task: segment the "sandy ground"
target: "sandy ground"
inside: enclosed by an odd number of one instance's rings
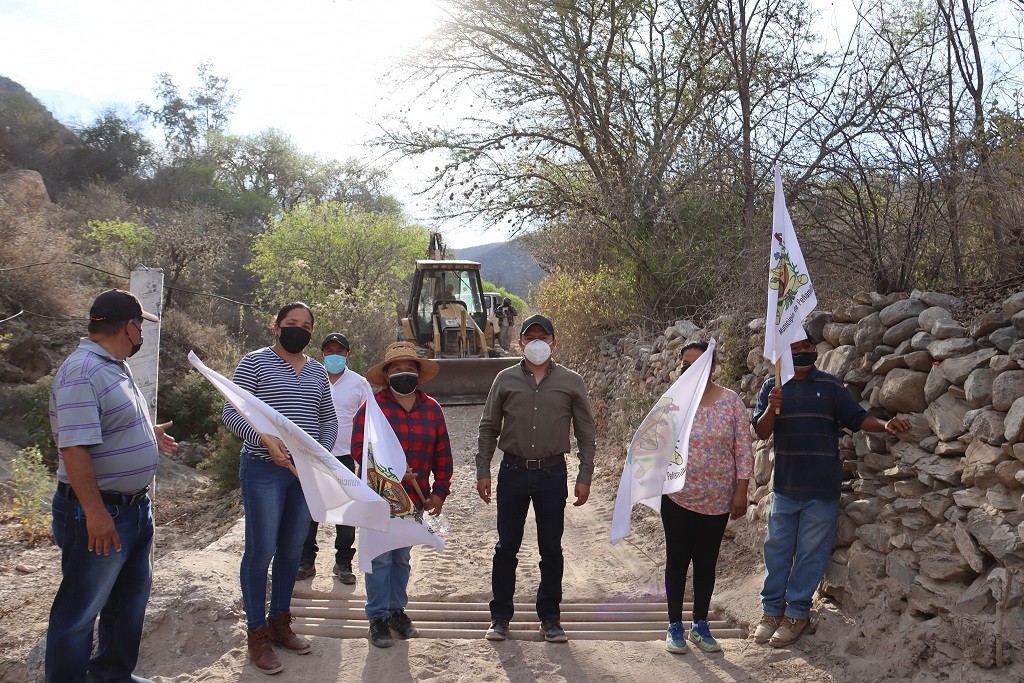
[[[412,639],[384,651],[369,646],[367,639],[312,638],[313,652],[303,657],[280,653],[286,669],[272,680],[314,683],[341,681],[651,681],[684,680],[733,682],[888,681],[884,666],[843,656],[837,644],[810,633],[789,650],[775,650],[744,638],[723,640],[724,652],[710,655],[693,652],[683,656],[667,654],[661,642],[573,641],[563,645],[520,640],[492,643],[481,638],[471,639]],[[156,576],[138,672],[163,683],[269,680],[248,664],[244,644],[244,626],[237,574],[243,539],[232,497],[210,498],[201,474],[168,465],[163,474],[163,503],[157,502],[158,544]],[[584,506],[566,508],[564,599],[568,602],[619,602],[663,600],[663,537],[659,521],[649,511],[634,512],[634,535],[614,547],[608,541],[617,478],[608,473],[595,479],[591,500]],[[414,549],[410,599],[486,604],[489,598],[490,560],[496,538],[494,505],[485,505],[475,494],[474,454],[479,406],[446,409],[456,458],[453,492],[444,508],[451,522],[446,551],[440,555],[422,546]],[[0,682],[40,681],[38,661],[49,607],[59,582],[59,552],[51,544],[28,548],[14,541],[14,530],[7,526],[0,561]],[[760,616],[757,597],[763,566],[756,548],[757,531],[743,520],[729,527],[719,566],[719,583],[713,603],[735,626],[745,630]],[[364,597],[362,576],[355,587],[343,586],[332,577],[333,529],[322,525],[317,577],[297,584],[295,595],[309,597]],[[532,512],[520,558],[518,599],[531,603],[539,577]]]

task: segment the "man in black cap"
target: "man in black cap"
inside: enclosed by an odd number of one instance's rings
[[[136,385],[126,360],[141,348],[143,320],[158,322],[158,317],[145,311],[132,293],[114,289],[98,295],[91,308],[87,336],[61,366],[53,381],[50,397],[51,428],[59,451],[58,483],[52,504],[55,543],[62,549],[62,581],[50,611],[45,659],[45,680],[49,683],[90,680],[147,682],[133,673],[137,660],[152,578],[150,551],[153,540],[153,520],[148,490],[158,465],[158,451],[173,453],[178,445],[165,431],[171,422],[153,426],[147,402]],[[93,629],[98,633],[97,647],[93,655]]]
[[[511,332],[517,312],[512,303],[510,297],[504,297],[502,302],[499,306],[496,315],[499,321],[500,333],[500,343],[505,350],[509,351]]]
[[[325,337],[321,346],[321,357],[330,380],[332,398],[338,420],[338,435],[331,453],[354,473],[355,463],[351,454],[351,439],[353,419],[359,408],[372,393],[366,380],[346,365],[350,354],[350,343],[342,333],[333,332]],[[343,584],[352,585],[356,583],[356,577],[351,567],[354,555],[355,527],[337,524],[335,542],[335,562],[333,573]],[[315,561],[318,548],[316,538],[319,524],[312,520],[301,554],[297,580],[303,580],[316,575]]]
[[[498,373],[489,392],[480,421],[476,461],[478,494],[485,503],[491,502],[491,462],[496,446],[502,450],[496,495],[498,537],[492,567],[491,625],[485,636],[489,640],[506,640],[513,615],[517,565],[528,509],[532,502],[536,518],[541,577],[535,604],[542,634],[548,642],[566,642],[568,638],[560,625],[560,604],[562,596],[563,557],[561,544],[565,504],[568,497],[566,455],[570,450],[570,425],[577,441],[579,468],[575,486],[575,506],[583,505],[589,496],[596,446],[594,421],[584,381],[580,375],[551,360],[551,355],[557,345],[552,321],[540,314],[524,319],[518,337],[524,360]]]

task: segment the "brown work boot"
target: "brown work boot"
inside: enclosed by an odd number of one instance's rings
[[[758,644],[763,644],[769,641],[782,624],[783,616],[775,616],[763,614],[754,632],[754,641]]]
[[[283,647],[295,654],[308,654],[311,650],[310,643],[293,632],[290,626],[292,619],[290,612],[284,612],[275,617],[268,617],[269,640],[273,643]]]
[[[250,659],[261,673],[268,674],[276,674],[284,668],[274,652],[269,640],[269,633],[267,627],[262,626],[247,633],[248,654]]]
[[[795,642],[803,632],[808,623],[808,619],[796,619],[789,617],[785,617],[780,627],[772,636],[769,642],[770,645],[777,648],[786,647]]]

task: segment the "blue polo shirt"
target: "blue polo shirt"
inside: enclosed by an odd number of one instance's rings
[[[783,403],[780,414],[775,417],[774,436],[775,461],[773,490],[783,495],[802,500],[815,499],[835,500],[839,498],[842,479],[842,469],[839,454],[839,431],[842,426],[856,432],[869,415],[853,398],[841,382],[834,376],[813,368],[806,378],[798,380],[794,378],[782,386]],[[758,396],[752,419],[754,426],[768,407],[768,394],[775,385],[775,377],[770,377],[764,383]]]
[[[150,483],[157,469],[159,453],[146,400],[135,383],[127,362],[112,357],[102,346],[84,337],[78,348],[67,358],[58,371],[52,385],[49,408],[52,435],[58,449],[84,445],[90,453],[98,487],[103,492],[135,493]],[[69,484],[64,460],[61,454],[57,475],[59,481]]]

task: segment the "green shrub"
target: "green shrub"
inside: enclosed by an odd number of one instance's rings
[[[23,414],[23,423],[33,447],[37,448],[43,461],[51,471],[55,470],[58,462],[57,451],[52,435],[49,413],[50,393],[55,374],[51,373],[31,385],[17,389],[18,402]]]
[[[48,536],[50,532],[50,514],[52,493],[54,485],[49,471],[38,448],[33,446],[20,450],[11,463],[11,478],[10,483],[13,493],[12,516],[21,523],[23,531],[31,544],[39,538]]]
[[[160,400],[161,419],[174,421],[171,431],[178,440],[202,440],[213,436],[221,424],[221,414],[224,403],[223,397],[207,379],[197,371],[190,371],[179,383],[168,391]]]
[[[722,319],[718,332],[718,346],[716,350],[721,373],[719,382],[726,386],[736,386],[747,372],[747,355],[750,349],[748,332],[741,315],[729,315]]]
[[[218,427],[210,444],[211,448],[210,453],[206,460],[200,463],[197,468],[209,473],[217,490],[223,494],[237,489],[241,486],[238,475],[239,467],[239,461],[242,441],[221,423]]]
[[[549,317],[555,324],[559,358],[584,360],[593,356],[595,342],[601,337],[622,329],[634,310],[633,290],[624,273],[615,271],[602,265],[597,272],[570,273],[566,271],[557,271],[544,280],[541,288],[532,301],[533,309]]]

